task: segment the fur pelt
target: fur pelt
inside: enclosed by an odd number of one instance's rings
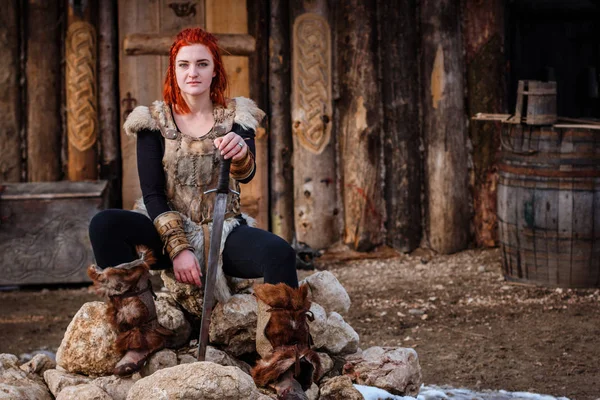
[[[155,320],[118,334],[115,345],[117,351],[123,354],[129,350],[148,351],[152,353],[165,347],[167,337],[171,335],[171,331],[163,327]]]
[[[275,349],[269,357],[261,359],[251,371],[253,379],[257,386],[266,386],[279,380],[282,375],[292,368],[295,368],[294,377],[301,385],[304,391],[308,389],[321,373],[321,369],[320,360],[318,354],[312,350],[307,348],[301,349],[295,346],[287,346]],[[299,370],[296,370],[296,363],[298,363]]]
[[[280,283],[275,285],[269,284],[260,284],[254,286],[255,294],[258,299],[271,308],[267,310],[270,314],[269,320],[264,329],[264,334],[273,348],[295,344],[305,347],[310,347],[311,341],[307,319],[313,317],[309,312],[311,303],[308,297],[308,285],[303,285],[298,288],[292,288],[284,283]]]
[[[218,302],[223,303],[229,300],[232,295],[228,281],[223,271],[222,265],[223,265],[222,255],[226,240],[230,232],[241,223],[237,218],[229,218],[224,221],[221,242],[220,253],[215,288],[215,297]],[[204,235],[202,227],[183,214],[180,214],[184,223],[184,230],[189,242],[194,248],[194,253],[197,257],[202,271],[206,271],[204,251]],[[134,206],[134,211],[141,213],[149,218],[143,199],[139,197]],[[255,219],[243,213],[242,216],[246,221],[249,226],[254,227],[256,223]],[[209,232],[212,232],[212,223],[209,223]],[[234,282],[238,278],[228,278]]]
[[[123,294],[135,288],[138,282],[143,276],[148,274],[149,268],[157,262],[151,250],[147,246],[140,245],[136,247],[139,258],[131,262],[118,265],[114,267],[109,267],[102,269],[95,265],[90,265],[87,270],[88,276],[92,279],[96,292],[102,296],[111,296]]]
[[[159,125],[164,126],[168,125],[167,119],[164,113],[158,112],[152,112],[152,110],[163,110],[165,106],[164,101],[155,101],[151,108],[144,106],[138,106],[129,114],[124,124],[124,129],[127,135],[134,136],[140,131],[145,129],[152,130],[159,130]],[[266,114],[258,108],[253,100],[243,97],[237,97],[229,100],[227,107],[224,111],[234,114],[233,123],[239,124],[242,128],[256,130],[256,129]]]

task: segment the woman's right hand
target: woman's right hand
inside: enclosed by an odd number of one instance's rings
[[[173,267],[176,280],[182,283],[193,284],[191,285],[201,286],[201,281],[200,279],[202,275],[198,261],[194,253],[189,250],[184,250],[173,259]]]

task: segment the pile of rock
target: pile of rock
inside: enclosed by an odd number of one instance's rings
[[[164,272],[162,278],[170,293],[159,293],[156,301],[159,323],[177,332],[169,347],[153,355],[141,371],[128,378],[122,378],[110,375],[120,356],[114,349],[116,333],[105,318],[106,305],[101,302],[91,302],[83,305],[68,327],[57,354],[55,363],[45,355],[38,355],[29,362],[19,366],[16,355],[0,355],[0,399],[77,399],[120,400],[155,399],[276,399],[274,393],[256,387],[249,374],[250,366],[239,358],[250,360],[255,351],[255,338],[257,319],[257,303],[249,285],[238,285],[238,292],[226,303],[217,305],[213,312],[210,330],[210,343],[205,362],[196,362],[197,352],[194,339],[190,342],[191,327],[182,308],[191,314],[200,315],[202,295],[200,291],[178,283]],[[307,393],[309,399],[363,399],[353,384],[375,386],[397,395],[416,396],[421,385],[421,373],[417,355],[413,349],[373,347],[363,351],[359,350],[359,336],[343,317],[350,307],[350,297],[332,273],[321,270],[305,279],[310,288],[314,321],[310,322],[311,333],[323,367],[323,374]]]

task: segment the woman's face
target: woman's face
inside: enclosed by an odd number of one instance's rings
[[[210,88],[212,79],[216,74],[214,71],[214,61],[209,49],[200,43],[181,47],[176,57],[175,63],[176,79],[179,87],[182,93],[192,96],[198,96],[205,93],[210,94]]]

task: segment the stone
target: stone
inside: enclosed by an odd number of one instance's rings
[[[197,358],[191,355],[187,354],[184,354],[178,357],[178,364],[194,363],[194,362],[198,361]],[[208,352],[208,348],[207,346],[207,350]]]
[[[307,277],[304,281],[310,287],[311,300],[319,304],[329,312],[333,312],[334,311],[343,314],[347,313],[351,305],[351,301],[349,296],[345,289],[330,271],[320,271]]]
[[[135,383],[129,392],[127,400],[168,399],[192,399],[215,400],[258,400],[262,395],[257,389],[251,377],[237,367],[223,366],[210,362],[198,362],[189,364],[183,364],[158,371],[152,375],[141,379]]]
[[[56,400],[112,400],[111,396],[110,396],[104,391],[99,387],[92,384],[82,384],[84,385],[72,386],[68,387],[61,391],[59,395],[56,398]]]
[[[238,294],[233,296],[224,304],[218,303],[213,310],[209,332],[209,342],[218,345],[230,354],[236,357],[243,354],[254,352],[256,348],[255,340],[256,336],[257,314],[257,301],[253,295],[245,294]]]
[[[179,307],[171,295],[167,293],[158,293],[155,302],[158,321],[162,326],[173,331],[174,335],[168,338],[167,345],[168,348],[178,348],[188,343],[189,338],[192,330],[190,323],[186,318],[183,312]]]
[[[305,392],[308,398],[308,400],[318,400],[319,398],[319,388],[314,382],[309,389]]]
[[[334,363],[331,357],[326,353],[321,352],[317,352],[318,357],[319,356],[321,367],[321,374],[317,377],[317,381],[320,381],[323,376],[324,376],[333,369]]]
[[[140,373],[143,377],[151,375],[157,371],[165,368],[169,368],[178,365],[177,355],[172,350],[164,349],[150,356],[150,357],[144,367],[140,371]]]
[[[28,373],[20,369],[18,365],[18,359],[15,355],[9,354],[0,354],[0,399],[5,400],[28,400],[32,399],[39,400],[52,400],[52,396],[41,378],[37,375]]]
[[[346,357],[346,363],[344,366],[344,374],[350,377],[357,384],[377,387],[396,395],[409,396],[417,397],[422,381],[421,369],[416,351],[411,348],[393,348],[371,347],[371,348],[351,355]]]
[[[354,387],[351,379],[347,376],[338,376],[328,380],[327,382],[320,387],[320,395],[319,400],[338,400],[342,399],[347,400],[362,400],[364,399],[360,392]]]
[[[236,359],[228,354],[224,351],[215,348],[211,346],[207,346],[206,355],[205,357],[206,361],[212,362],[224,366],[234,366],[239,368],[246,373],[249,374],[251,369],[250,365],[240,360]]]
[[[359,337],[355,330],[350,325],[346,323],[341,315],[336,312],[332,312],[328,315],[323,307],[318,304],[313,302],[310,310],[314,317],[314,321],[309,322],[310,331],[314,341],[314,348],[321,349],[331,354],[348,354],[356,352],[359,342]]]
[[[62,371],[55,369],[51,369],[46,371],[43,375],[45,381],[52,394],[57,397],[62,390],[67,387],[90,383],[92,379],[86,376],[74,374],[68,372]]]
[[[110,376],[100,377],[92,381],[92,384],[100,388],[110,396],[114,400],[126,400],[129,391],[134,384],[140,378],[134,379],[133,377],[129,378],[123,378],[113,375]]]
[[[45,354],[36,354],[31,360],[20,366],[20,369],[29,374],[36,374],[42,376],[46,370],[52,369],[56,367],[56,362],[49,357]]]
[[[68,326],[56,355],[57,364],[69,372],[96,376],[112,374],[112,370],[121,357],[115,348],[117,332],[110,324],[106,316],[107,305],[103,302],[88,302],[82,306]]]
[[[190,313],[201,318],[202,313],[203,297],[204,292],[202,288],[194,285],[186,284],[179,282],[176,280],[172,269],[168,269],[161,271],[161,278],[165,286],[174,300]]]

